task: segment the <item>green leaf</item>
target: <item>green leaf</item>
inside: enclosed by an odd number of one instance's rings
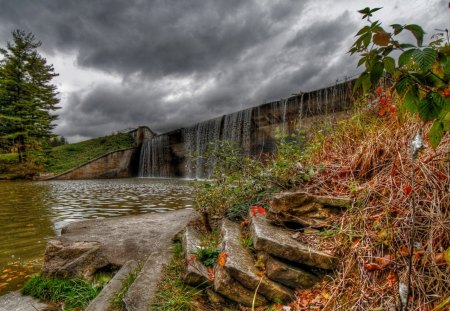
[[[363,47],[366,48],[368,47],[370,43],[372,38],[372,34],[370,32],[365,34],[361,37],[363,43]]]
[[[383,73],[384,69],[384,66],[382,62],[376,62],[372,67],[370,73],[370,80],[371,84],[376,85],[381,77]]]
[[[370,31],[371,30],[370,26],[363,26],[365,27],[361,28],[355,36],[358,36]]]
[[[404,105],[407,111],[411,112],[409,113],[414,113],[418,112],[419,100],[419,96],[417,88],[413,87],[412,87],[406,94],[403,100]]]
[[[429,139],[431,144],[435,149],[439,144],[444,134],[444,127],[443,123],[439,120],[435,120],[429,132]]]
[[[423,37],[425,33],[421,27],[421,26],[414,24],[409,24],[411,25],[406,25],[404,28],[408,30],[413,34],[417,41],[417,45],[420,46],[422,46],[423,41]]]
[[[361,58],[358,63],[357,66],[358,67],[365,63],[366,59],[366,57],[361,57]]]
[[[414,48],[417,47],[412,44],[406,43],[402,43],[404,44],[399,44],[399,47],[402,49]]]
[[[362,80],[363,92],[366,93],[368,92],[371,86],[371,79],[369,75],[370,74],[367,74],[363,76]]]
[[[398,61],[399,67],[402,67],[407,64],[409,60],[410,60],[412,56],[415,51],[415,49],[411,49],[404,52],[399,56],[399,60]]]
[[[442,120],[444,128],[445,131],[450,132],[450,112],[446,112],[446,113],[442,118]]]
[[[411,86],[414,85],[414,81],[413,80],[409,75],[405,75],[399,79],[395,86],[397,92],[401,95],[405,94],[406,90],[407,92]]]
[[[389,25],[394,29],[394,35],[396,35],[400,33],[404,28],[405,27],[399,24],[391,24],[393,25]]]
[[[435,119],[439,116],[441,109],[438,102],[434,100],[432,96],[429,94],[419,102],[418,110],[420,118],[424,121],[431,121]]]
[[[367,73],[365,72],[361,74],[355,82],[354,86],[353,87],[353,93],[356,93],[359,88],[361,87],[362,83],[363,75],[364,75]]]
[[[413,58],[415,62],[419,65],[420,69],[424,71],[430,69],[434,62],[435,62],[438,55],[437,51],[431,48],[426,48],[422,50],[420,49],[416,49],[412,55]]]
[[[384,67],[386,71],[390,74],[393,74],[395,70],[395,60],[391,57],[385,57],[383,60]]]

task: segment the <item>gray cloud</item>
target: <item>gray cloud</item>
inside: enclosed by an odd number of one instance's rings
[[[68,91],[64,94],[57,132],[69,138],[87,138],[105,134],[131,126],[148,125],[158,133],[190,125],[196,122],[283,97],[299,91],[307,91],[333,84],[337,78],[354,75],[356,60],[346,53],[361,22],[355,12],[340,8],[334,16],[322,17],[320,11],[313,22],[303,23],[311,1],[286,0],[212,1],[190,0],[67,0],[24,0],[18,1],[0,0],[0,40],[4,42],[9,39],[11,30],[18,28],[33,32],[43,43],[42,50],[49,57],[67,54],[76,55],[76,66],[113,75],[115,79],[98,81],[80,91]],[[428,17],[437,15],[435,8],[427,13]]]

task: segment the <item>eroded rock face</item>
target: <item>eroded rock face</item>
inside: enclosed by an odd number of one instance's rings
[[[264,217],[253,217],[251,228],[254,247],[258,250],[263,251],[272,255],[283,258],[290,261],[297,262],[310,266],[330,270],[336,267],[337,259],[329,254],[316,250],[292,238],[291,233],[290,232],[279,227],[274,226]]]
[[[232,278],[226,270],[218,265],[216,265],[215,272],[214,286],[214,290],[223,296],[231,300],[239,303],[248,307],[252,306],[252,304],[254,293],[246,288],[241,284]],[[259,294],[256,294],[255,306],[262,306],[267,304],[267,300]]]
[[[227,254],[227,258],[224,267],[231,276],[251,291],[255,291],[261,279],[255,266],[255,261],[253,257],[241,244],[240,226],[237,224],[225,219],[222,224],[221,230],[223,238],[222,251]],[[293,291],[280,284],[273,282],[265,276],[263,276],[258,292],[269,300],[286,302],[293,298]]]
[[[183,234],[182,240],[185,262],[186,262],[185,269],[182,277],[185,283],[193,286],[197,286],[202,284],[207,285],[211,285],[212,283],[208,277],[208,270],[205,265],[196,258],[199,247],[201,242],[200,235],[196,230],[188,226],[185,230]]]
[[[285,193],[274,197],[271,202],[271,207],[268,216],[271,219],[280,222],[295,222],[305,227],[322,228],[328,225],[330,219],[339,215],[340,211],[351,206],[351,200],[347,198],[342,198],[323,196],[317,196],[302,192],[297,192],[293,193]]]
[[[312,273],[295,266],[289,263],[281,261],[269,255],[266,254],[262,256],[265,263],[266,271],[267,276],[272,280],[293,288],[310,288],[320,279]]]
[[[109,263],[107,259],[100,251],[100,242],[82,242],[64,243],[58,240],[52,240],[48,242],[44,257],[44,265],[42,271],[44,277],[59,277],[63,278],[80,277],[89,280],[96,271],[108,265]]]

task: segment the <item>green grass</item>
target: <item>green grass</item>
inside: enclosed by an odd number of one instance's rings
[[[18,154],[16,153],[9,153],[7,154],[0,154],[0,165],[5,164],[10,164],[17,163],[18,161]]]
[[[136,269],[136,270],[128,274],[124,281],[122,283],[121,289],[116,293],[112,299],[112,310],[115,311],[120,311],[124,310],[123,305],[123,299],[129,288],[134,282],[138,275],[142,267],[139,265]]]
[[[175,253],[170,263],[164,268],[163,273],[164,277],[157,290],[154,301],[150,309],[153,311],[161,310],[182,311],[212,310],[210,308],[206,307],[204,302],[198,301],[202,299],[202,290],[200,289],[191,287],[185,284],[181,278],[182,273],[185,263],[183,257],[181,242],[175,243]]]
[[[131,135],[127,133],[121,133],[117,134],[93,139],[77,143],[64,145],[52,148],[48,155],[45,158],[45,171],[53,173],[61,173],[76,167],[88,161],[110,152],[122,149],[135,147],[135,143]]]
[[[85,309],[91,300],[95,298],[101,290],[101,287],[95,287],[83,280],[79,279],[69,279],[71,280],[52,278],[44,278],[40,275],[36,275],[26,282],[21,292],[25,295],[29,295],[44,301],[56,303],[64,303],[64,310],[70,311],[79,308]]]

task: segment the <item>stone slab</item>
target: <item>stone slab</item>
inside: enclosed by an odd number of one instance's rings
[[[329,220],[337,216],[342,209],[350,207],[352,202],[350,199],[341,197],[318,196],[303,192],[295,192],[293,193],[283,193],[276,196],[271,200],[271,207],[268,214],[268,218],[272,219],[278,222],[294,222],[306,227],[321,228],[325,227],[329,225]]]
[[[29,296],[23,296],[19,291],[15,291],[2,296],[0,296],[0,311],[45,311],[48,306]]]
[[[309,272],[285,262],[283,262],[269,255],[265,255],[265,259],[266,273],[269,278],[275,281],[290,287],[295,288],[309,288],[313,286],[319,279],[317,276]]]
[[[184,231],[182,241],[185,262],[186,264],[185,269],[183,275],[183,279],[185,283],[192,286],[205,285],[212,285],[212,281],[209,280],[208,275],[208,270],[204,264],[196,258],[198,250],[200,246],[201,241],[200,234],[193,228],[188,226]]]
[[[226,219],[222,221],[221,231],[223,239],[222,246],[222,251],[228,254],[224,267],[231,276],[251,291],[255,291],[261,281],[258,291],[262,295],[271,301],[284,302],[291,300],[294,294],[292,290],[282,285],[272,281],[263,274],[262,281],[260,276],[258,276],[258,271],[255,267],[255,261],[253,257],[241,244],[240,225]]]
[[[136,270],[138,266],[138,262],[131,260],[124,264],[121,268],[114,276],[106,285],[95,299],[91,301],[85,311],[109,311],[112,300],[117,293],[121,290],[124,280],[126,280],[128,276]]]
[[[323,252],[314,249],[292,238],[291,233],[287,230],[273,225],[264,217],[253,217],[251,227],[253,241],[255,249],[268,253],[275,256],[283,258],[287,260],[323,269],[334,269],[337,263],[337,258]]]
[[[246,288],[241,284],[232,278],[226,270],[218,265],[216,265],[215,272],[214,286],[214,290],[223,296],[233,301],[241,304],[251,308],[254,295],[254,293]],[[260,294],[256,294],[255,306],[262,306],[268,303],[266,299],[262,296]]]

